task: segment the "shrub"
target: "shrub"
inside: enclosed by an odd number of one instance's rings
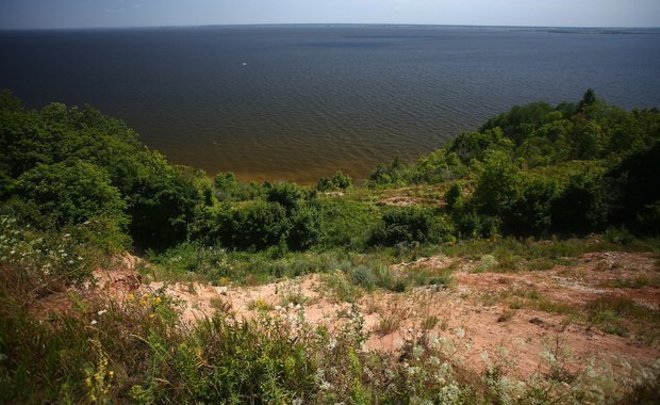
[[[502,218],[504,231],[521,236],[546,234],[551,229],[552,221],[552,206],[559,193],[559,186],[557,182],[552,179],[538,178],[531,178],[523,181],[521,185],[521,189],[520,193],[502,215]]]
[[[601,175],[589,174],[580,174],[570,178],[568,183],[552,204],[552,224],[557,231],[571,233],[586,233],[600,230],[606,222],[607,216],[607,208]]]
[[[180,170],[165,164],[158,173],[153,172],[139,181],[128,199],[129,205],[128,212],[131,218],[130,233],[137,245],[144,248],[165,249],[185,240],[188,235],[188,225],[193,221],[198,208],[204,205],[204,196],[193,182],[183,176]]]
[[[478,209],[481,214],[492,215],[498,216],[510,209],[511,205],[519,198],[520,192],[521,177],[519,169],[511,162],[511,158],[505,153],[493,150],[486,153],[485,162],[481,173],[478,179],[476,188],[472,199],[474,204]]]
[[[612,220],[620,224],[624,224],[638,231],[654,234],[660,229],[660,193],[658,185],[658,173],[660,173],[660,141],[653,146],[648,149],[636,153],[625,159],[606,173],[605,177],[612,208]]]
[[[287,238],[287,242],[289,249],[298,251],[307,249],[318,243],[320,236],[319,214],[317,209],[309,205],[301,205],[293,212],[290,219],[291,223]]]
[[[223,246],[245,250],[260,250],[277,245],[286,240],[290,226],[285,209],[278,203],[257,201],[239,209],[231,208],[220,213],[219,224],[220,240]]]
[[[150,254],[149,261],[159,266],[167,275],[178,276],[183,276],[187,273],[198,275],[215,284],[222,278],[230,278],[232,275],[232,269],[229,263],[228,257],[224,249],[216,246],[203,246],[197,243],[185,242],[160,254]]]
[[[364,288],[369,291],[373,290],[376,285],[376,277],[372,269],[364,265],[359,265],[355,267],[350,269],[349,274],[350,278],[353,283],[358,285]]]
[[[318,180],[317,186],[317,190],[322,191],[329,191],[339,189],[343,190],[347,189],[352,186],[352,181],[350,177],[339,170],[333,177],[329,178],[322,178]]]
[[[304,189],[294,183],[284,182],[274,183],[276,184],[266,183],[264,185],[267,202],[277,203],[286,209],[287,213],[293,211],[298,205],[301,200],[306,197],[307,194]]]
[[[58,227],[70,224],[81,224],[93,218],[100,217],[108,218],[119,224],[126,225],[127,219],[124,210],[126,206],[117,189],[110,184],[107,175],[97,167],[88,163],[77,161],[47,165],[41,164],[20,176],[15,186],[15,194],[21,203],[21,209],[30,222],[46,229],[50,223]]]
[[[216,175],[214,182],[215,196],[220,201],[245,201],[255,199],[264,195],[264,189],[254,182],[246,183],[240,183],[234,173],[230,172],[223,172]]]
[[[434,242],[439,239],[434,226],[434,219],[431,211],[422,208],[414,207],[406,207],[389,211],[384,214],[380,223],[373,229],[368,243],[372,245],[380,245],[393,246],[401,242]]]
[[[458,205],[462,202],[462,189],[458,183],[453,183],[445,194],[444,199],[446,204],[446,208],[451,211]]]

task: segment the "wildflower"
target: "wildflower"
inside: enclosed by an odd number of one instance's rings
[[[100,316],[106,313],[108,311],[105,309],[101,310],[100,310],[96,313]]]
[[[98,322],[96,320],[92,320],[91,323],[91,325],[96,325]]]
[[[327,390],[329,390],[328,391],[333,389],[333,385],[327,381],[325,380],[324,380],[320,383],[319,388],[319,389],[324,391]]]

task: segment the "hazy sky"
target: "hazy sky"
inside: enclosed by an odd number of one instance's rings
[[[25,28],[57,28],[192,25],[223,24],[297,23],[382,23],[557,26],[624,26],[628,27],[645,26],[660,27],[660,0],[0,0],[0,29]]]

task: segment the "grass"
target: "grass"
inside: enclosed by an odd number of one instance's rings
[[[73,301],[68,312],[51,314],[47,322],[31,310],[37,297],[31,293],[38,282],[19,265],[1,264],[0,269],[0,373],[0,403],[228,403],[338,403],[407,403],[411,401],[452,404],[505,402],[512,397],[528,403],[595,402],[604,396],[614,401],[649,398],[658,390],[658,370],[644,369],[615,374],[597,371],[572,375],[570,384],[562,384],[541,374],[517,384],[499,372],[484,376],[461,368],[462,359],[454,351],[444,352],[444,345],[432,345],[429,338],[406,342],[406,360],[401,362],[398,355],[363,351],[364,321],[355,310],[348,311],[345,326],[331,334],[322,327],[316,328],[295,317],[260,317],[251,321],[240,321],[234,318],[228,305],[220,299],[212,302],[217,316],[192,324],[183,322],[179,306],[161,291],[131,294],[123,304],[95,294],[86,295],[83,290],[66,298]],[[618,316],[657,320],[657,315],[626,301],[604,300],[593,304],[594,319],[607,310]],[[338,290],[346,289],[353,302],[363,289],[347,277],[348,272],[338,270],[324,274]],[[401,318],[394,309],[383,316],[376,330],[383,335],[401,327]],[[432,330],[440,321],[436,316],[427,316],[420,322],[421,330]],[[516,299],[543,302],[542,296],[534,298],[533,293],[520,291],[515,294]],[[256,299],[250,306],[266,312],[272,306]],[[393,274],[374,272],[375,280],[392,280]]]
[[[375,333],[382,336],[387,335],[394,332],[394,331],[398,330],[401,324],[401,320],[398,314],[393,313],[389,313],[384,315],[380,320],[378,324],[374,330],[374,334]]]
[[[250,310],[262,312],[268,312],[273,310],[274,306],[260,298],[254,300],[250,300],[247,304],[247,309]]]
[[[586,306],[588,322],[602,330],[608,333],[626,337],[630,333],[631,329],[635,329],[643,333],[649,339],[654,340],[659,333],[660,327],[660,311],[638,304],[630,298],[615,296],[604,296],[593,301]]]
[[[613,288],[618,288],[639,289],[645,287],[651,287],[656,288],[660,287],[660,278],[650,278],[643,276],[639,276],[631,279],[612,279],[604,281],[599,284],[600,287]]]
[[[491,267],[489,271],[512,272],[527,270],[546,270],[558,265],[571,265],[576,258],[586,253],[593,252],[608,251],[649,252],[660,253],[660,240],[655,239],[633,240],[628,243],[621,243],[611,242],[597,235],[593,235],[589,238],[583,239],[574,238],[570,239],[537,240],[532,238],[527,239],[505,238],[489,240],[483,239],[464,240],[454,244],[442,245],[442,252],[448,256],[480,261],[487,255],[492,256],[498,264]]]

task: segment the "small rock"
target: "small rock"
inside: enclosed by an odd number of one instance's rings
[[[545,324],[545,322],[541,319],[537,317],[534,317],[529,320],[530,323],[540,326],[544,326]]]

